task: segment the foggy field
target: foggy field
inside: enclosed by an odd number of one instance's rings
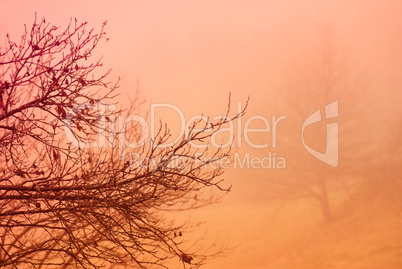
[[[337,220],[329,225],[324,225],[316,207],[307,201],[269,202],[253,202],[249,204],[238,204],[230,206],[221,205],[194,212],[193,216],[201,218],[210,215],[215,217],[207,220],[208,226],[213,227],[209,229],[208,234],[219,238],[219,242],[238,247],[235,251],[226,258],[218,258],[210,262],[205,268],[212,269],[224,268],[293,269],[315,269],[319,268],[334,269],[379,269],[383,268],[398,269],[402,267],[402,235],[401,231],[402,223],[402,198],[400,194],[402,190],[402,181],[389,182],[386,187],[381,180],[377,180],[370,188],[360,191],[338,205],[335,213]],[[381,188],[381,192],[376,194],[377,188]]]
[[[360,269],[402,269],[402,2],[397,0],[320,1],[286,0],[253,1],[115,0],[63,1],[38,0],[34,1],[3,1],[0,23],[0,267],[7,269],[71,269]]]

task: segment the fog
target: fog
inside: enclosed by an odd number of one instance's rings
[[[0,19],[0,35],[4,41],[5,32],[17,37],[22,33],[24,23],[32,23],[35,14],[57,25],[66,25],[72,16],[98,29],[103,21],[108,20],[106,31],[110,41],[102,43],[95,57],[103,55],[105,68],[112,68],[111,80],[121,77],[119,103],[128,106],[128,96],[134,96],[136,89],[145,101],[138,110],[149,119],[152,104],[161,105],[153,111],[156,120],[167,122],[172,129],[173,137],[180,137],[181,115],[187,120],[196,115],[218,116],[226,113],[230,92],[231,116],[248,103],[245,116],[233,126],[234,140],[231,162],[223,177],[225,186],[232,185],[232,191],[219,202],[204,208],[183,212],[171,218],[190,218],[204,223],[185,236],[191,239],[203,237],[191,250],[195,252],[212,243],[232,250],[224,256],[208,261],[203,269],[268,268],[276,269],[341,268],[402,268],[401,250],[402,244],[402,188],[400,158],[402,151],[400,140],[402,119],[402,76],[402,4],[398,1],[204,1],[97,1],[69,1],[61,3],[46,1],[3,3],[3,14]],[[328,164],[322,157],[336,138],[336,152],[328,152],[337,162]],[[302,129],[303,124],[316,110],[322,119]],[[337,100],[336,113],[330,113],[324,108]],[[337,130],[327,136],[328,124],[336,124]],[[215,141],[224,144],[227,133]],[[322,153],[315,156],[311,152]]]

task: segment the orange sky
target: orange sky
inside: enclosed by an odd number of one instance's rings
[[[333,29],[336,42],[356,72],[363,76],[367,91],[361,96],[372,109],[374,121],[381,121],[382,115],[395,115],[402,96],[400,89],[402,82],[399,78],[402,70],[402,3],[396,0],[322,1],[317,0],[223,1],[124,1],[120,0],[62,1],[27,1],[17,0],[2,2],[2,14],[0,18],[0,35],[3,41],[7,32],[17,39],[23,28],[23,23],[32,23],[35,10],[40,18],[45,16],[48,21],[61,26],[66,25],[70,17],[76,17],[81,21],[88,21],[91,27],[99,28],[104,20],[109,21],[106,31],[110,40],[99,48],[99,55],[104,55],[105,66],[113,69],[111,79],[121,77],[122,104],[128,94],[133,93],[139,80],[141,95],[150,103],[170,103],[180,108],[188,118],[201,113],[213,116],[225,113],[228,95],[231,91],[234,108],[237,101],[244,102],[250,96],[250,105],[244,120],[255,115],[262,115],[270,120],[273,115],[293,115],[289,107],[282,105],[281,94],[284,86],[292,77],[287,74],[298,69],[319,44],[319,36],[328,25]],[[256,257],[264,255],[264,246],[270,239],[253,231],[264,229],[264,223],[272,219],[271,205],[265,198],[266,178],[274,175],[281,177],[281,172],[261,169],[251,169],[242,171],[228,171],[225,177],[233,186],[233,192],[219,204],[193,214],[201,220],[207,220],[206,228],[212,234],[241,247],[232,256],[213,262],[205,267],[210,269],[265,268],[261,263],[255,262]],[[245,147],[240,150],[263,154]],[[307,117],[313,110],[299,112]],[[258,244],[244,238],[258,238]],[[258,136],[257,141],[264,141],[264,136]],[[224,220],[217,217],[224,215]]]

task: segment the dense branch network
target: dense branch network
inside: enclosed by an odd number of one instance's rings
[[[100,111],[99,106],[107,102],[112,102],[116,94],[117,86],[104,82],[109,72],[99,75],[100,61],[92,63],[88,60],[102,39],[106,39],[103,26],[98,34],[73,19],[65,29],[53,26],[44,20],[36,21],[30,29],[26,27],[20,43],[15,43],[7,35],[6,46],[0,48],[0,157],[0,266],[7,268],[66,268],[70,265],[83,268],[97,268],[119,264],[137,268],[166,267],[165,261],[175,259],[185,266],[199,267],[211,253],[190,253],[183,249],[182,225],[175,225],[161,217],[161,212],[202,206],[211,202],[211,197],[194,196],[205,188],[212,187],[222,191],[230,190],[221,186],[222,169],[210,169],[208,165],[227,157],[229,152],[219,148],[207,148],[200,152],[191,148],[191,142],[206,142],[224,126],[244,114],[244,111],[229,118],[230,105],[227,110],[226,116],[215,122],[200,120],[189,127],[188,135],[170,147],[161,147],[171,136],[169,129],[163,126],[149,144],[138,150],[142,161],[122,159],[114,143],[109,147],[89,149],[77,147],[65,139],[63,130],[68,129],[76,140],[88,142],[101,130],[114,139],[116,135],[105,124],[122,111]],[[138,129],[134,125],[127,133],[133,137],[138,136]]]

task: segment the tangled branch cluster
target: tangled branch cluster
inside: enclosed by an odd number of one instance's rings
[[[173,259],[185,266],[199,267],[208,255],[200,253],[190,253],[182,249],[182,226],[176,226],[164,219],[160,213],[166,210],[198,207],[210,202],[209,198],[194,198],[194,194],[213,186],[222,191],[229,190],[222,187],[219,178],[223,171],[206,169],[208,164],[227,157],[229,153],[220,149],[206,149],[202,152],[195,152],[189,144],[195,141],[206,141],[223,126],[241,116],[244,111],[232,118],[228,116],[213,124],[198,121],[190,129],[190,135],[168,148],[159,147],[171,137],[168,128],[161,128],[156,138],[140,151],[142,163],[121,161],[115,148],[81,149],[65,141],[63,134],[68,116],[68,126],[76,138],[82,141],[89,140],[102,126],[100,118],[111,118],[122,111],[114,111],[102,116],[94,107],[101,102],[113,101],[116,95],[117,86],[104,82],[109,72],[99,75],[100,61],[92,63],[88,60],[102,39],[106,39],[103,25],[99,34],[87,29],[85,24],[74,20],[64,29],[53,26],[44,20],[36,21],[30,29],[26,27],[20,43],[14,43],[8,35],[6,45],[0,48],[0,265],[4,268],[66,268],[70,266],[85,268],[97,268],[119,264],[130,265],[136,268],[166,267],[165,262]],[[208,161],[199,161],[205,155],[209,156]],[[69,111],[78,108],[72,118]],[[136,131],[134,127],[130,135],[135,136]],[[92,106],[79,106],[84,103]]]

